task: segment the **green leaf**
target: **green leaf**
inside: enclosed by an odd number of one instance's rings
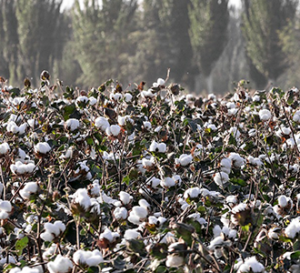
[[[292,253],[290,257],[291,257],[291,260],[298,260],[300,257],[300,251],[296,251]]]
[[[243,187],[247,186],[247,182],[242,179],[238,178],[231,178],[230,181],[232,184],[238,185]]]
[[[86,141],[88,145],[92,146],[94,143],[93,138],[90,136],[86,138]]]
[[[293,250],[295,251],[299,251],[300,249],[300,241],[298,240],[296,240],[293,244]]]
[[[18,255],[22,255],[23,249],[26,248],[27,244],[28,245],[29,240],[27,236],[24,237],[16,242],[15,247],[15,248],[18,252]]]
[[[123,176],[122,182],[126,184],[127,185],[129,185],[130,181],[129,175],[128,175],[124,177]]]
[[[64,118],[66,120],[68,120],[70,116],[76,109],[75,103],[71,103],[73,104],[67,105],[62,109]]]

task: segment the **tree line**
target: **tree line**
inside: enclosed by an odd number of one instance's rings
[[[299,38],[299,17],[297,13],[298,0],[243,0],[241,12],[228,5],[228,0],[145,0],[141,2],[137,0],[103,0],[100,5],[97,0],[84,0],[83,5],[76,0],[71,10],[61,11],[62,0],[0,0],[0,75],[8,79],[10,84],[18,84],[28,77],[35,83],[39,82],[37,76],[44,69],[48,69],[53,77],[62,79],[67,84],[75,84],[83,88],[95,86],[106,79],[113,78],[125,85],[136,80],[145,81],[148,87],[159,77],[165,77],[169,67],[171,80],[182,82],[189,91],[199,93],[203,91],[221,93],[232,89],[232,83],[242,78],[250,80],[253,88],[263,88],[271,82],[284,86],[290,84],[295,85],[300,83],[296,74],[300,69],[298,48]]]

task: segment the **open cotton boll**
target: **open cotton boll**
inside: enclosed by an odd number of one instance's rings
[[[214,182],[220,187],[223,187],[225,183],[227,183],[229,181],[229,177],[227,173],[223,172],[219,172],[215,174],[213,180],[214,178]]]
[[[132,95],[129,93],[125,93],[124,95],[124,99],[126,103],[131,102],[132,98]]]
[[[233,204],[237,204],[238,202],[237,196],[235,195],[230,195],[226,197],[226,203],[231,204],[229,203]]]
[[[76,100],[77,105],[79,103],[87,103],[89,100],[90,99],[86,96],[78,96],[78,98]]]
[[[161,78],[158,78],[156,83],[160,86],[164,85],[165,84],[165,80]]]
[[[146,218],[148,214],[148,210],[146,208],[139,206],[134,206],[132,209],[131,213],[133,212],[135,215],[142,219]]]
[[[151,122],[147,121],[143,121],[143,125],[144,129],[149,130],[151,130],[152,126]]]
[[[160,181],[160,185],[165,188],[169,188],[175,186],[176,184],[173,178],[169,177],[166,177]]]
[[[43,270],[41,264],[40,266],[30,267],[26,266],[21,269],[22,268],[17,267],[10,270],[9,273],[43,273]]]
[[[106,129],[106,134],[109,136],[113,135],[114,136],[118,136],[121,130],[121,127],[119,125],[115,124],[116,125],[112,125]]]
[[[153,140],[151,143],[150,148],[149,146],[149,151],[154,152],[158,152],[158,143],[157,142]]]
[[[123,191],[120,191],[119,194],[121,202],[125,205],[129,204],[133,198],[131,195]]]
[[[290,199],[291,198],[289,198],[284,195],[282,195],[278,197],[278,204],[279,206],[284,208],[285,207],[287,206]]]
[[[77,130],[78,129],[80,124],[78,119],[70,118],[72,119],[68,119],[65,123],[66,128],[71,131]]]
[[[8,201],[4,201],[0,199],[0,219],[7,219],[9,216],[10,211],[11,213],[12,208],[11,203]]]
[[[47,154],[51,149],[50,145],[46,142],[40,142],[34,146],[34,152],[36,153]]]
[[[185,199],[189,198],[193,199],[198,198],[201,193],[201,191],[199,187],[195,187],[187,189],[184,193],[184,197]]]
[[[232,164],[235,168],[241,168],[245,163],[245,159],[242,157],[237,153],[232,152],[229,155],[230,160],[231,158]]]
[[[297,123],[300,123],[300,111],[298,111],[300,110],[296,111],[293,117],[293,121]]]
[[[292,219],[289,225],[286,227],[285,232],[286,236],[291,239],[293,239],[297,236],[299,235],[300,229],[300,218],[298,217],[293,219]]]
[[[90,267],[94,267],[98,265],[103,262],[104,262],[103,257],[100,251],[96,249],[97,250],[91,251],[77,250],[73,255],[73,260],[76,264],[81,265],[86,265]]]
[[[178,161],[181,166],[185,166],[189,165],[192,161],[193,159],[192,155],[183,154],[179,157]]]
[[[255,166],[258,166],[259,167],[263,165],[262,161],[258,157],[256,158],[250,155],[247,157],[247,159],[250,165],[251,164]]]
[[[50,273],[66,273],[70,272],[73,267],[73,264],[70,259],[59,254],[55,259],[54,261],[48,262],[47,267]]]
[[[100,239],[104,239],[104,238],[108,240],[110,242],[116,241],[115,240],[115,239],[120,237],[120,235],[116,232],[111,232],[107,227],[102,234],[101,232]]]
[[[101,130],[102,131],[106,131],[107,127],[108,129],[110,125],[108,121],[105,117],[98,117],[95,121],[95,126]]]
[[[266,121],[270,119],[271,117],[271,112],[267,109],[263,109],[259,111],[259,116],[262,121]]]
[[[117,207],[114,211],[113,213],[116,219],[119,220],[123,220],[127,218],[128,214],[128,212],[126,208],[122,207]]]
[[[0,147],[0,154],[3,155],[8,153],[9,151],[10,153],[10,148],[8,144],[8,143],[5,142],[1,144]]]
[[[85,211],[88,211],[91,206],[91,199],[89,195],[88,194],[87,189],[79,189],[71,196],[69,197],[73,198],[73,202],[78,204],[82,207],[83,207]]]
[[[168,267],[178,267],[183,265],[184,263],[184,258],[182,256],[171,254],[173,255],[169,255],[167,256],[166,265]]]
[[[140,199],[138,203],[139,203],[140,206],[146,209],[150,209],[151,206],[150,205],[145,199]]]
[[[147,185],[149,185],[154,189],[156,189],[160,183],[161,181],[161,180],[155,177],[152,177],[150,181],[147,182]]]
[[[143,98],[152,98],[156,95],[155,94],[151,92],[154,91],[152,89],[148,89],[148,91],[144,90],[140,93]]]
[[[110,99],[116,101],[118,101],[122,99],[122,94],[120,93],[111,93],[110,95]]]
[[[57,236],[58,236],[65,231],[66,227],[64,223],[61,222],[63,221],[58,220],[60,221],[56,221],[53,223],[46,223],[45,222],[44,227],[46,231],[47,232],[51,233]]]
[[[144,207],[136,206],[132,208],[132,210],[129,215],[128,220],[130,222],[137,225],[140,225],[145,218],[146,220],[147,214],[148,216],[148,211]]]
[[[7,124],[6,130],[9,132],[14,133],[12,134],[17,134],[19,132],[19,128],[14,121],[9,121]]]
[[[91,96],[89,99],[89,105],[93,106],[94,105],[97,103],[97,99],[95,97]]]
[[[145,169],[147,169],[153,167],[155,164],[155,158],[153,157],[149,158],[151,159],[143,158],[142,160],[142,164]]]
[[[124,238],[127,240],[132,240],[137,239],[141,237],[141,233],[136,230],[138,229],[128,229],[125,231]]]
[[[20,190],[20,194],[23,199],[29,199],[31,194],[36,193],[38,189],[38,185],[37,182],[27,182],[24,187],[24,188]]]
[[[246,273],[250,272],[255,273],[261,273],[265,271],[265,269],[263,265],[257,261],[256,257],[255,256],[251,256],[253,257],[246,258],[243,263],[241,263],[238,269],[237,273]]]

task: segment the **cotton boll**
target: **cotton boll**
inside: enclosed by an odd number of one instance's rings
[[[169,255],[167,256],[166,265],[168,267],[178,267],[183,265],[184,263],[184,258],[182,256],[171,254],[173,255]]]
[[[133,213],[141,219],[145,219],[147,217],[148,213],[147,209],[143,207],[138,206],[134,206],[132,209],[132,212],[130,213]]]
[[[112,125],[106,129],[107,136],[108,135],[112,135],[116,137],[117,136],[118,136],[121,130],[121,127],[118,125]]]
[[[78,129],[80,124],[78,119],[70,118],[72,119],[68,119],[65,124],[66,128],[71,131],[74,131]]]
[[[161,180],[155,177],[152,177],[150,181],[147,182],[147,185],[149,185],[154,189],[156,189],[160,183],[161,181]]]
[[[219,187],[223,187],[225,183],[227,183],[229,181],[229,177],[227,173],[223,172],[219,172],[215,174],[214,177],[214,181]]]
[[[79,189],[71,196],[69,197],[73,198],[73,202],[78,204],[82,207],[87,211],[88,211],[91,206],[91,198],[90,198],[86,189]]]
[[[286,236],[291,239],[293,239],[297,236],[299,235],[300,229],[300,218],[298,217],[293,219],[292,219],[289,225],[286,227],[285,232]]]
[[[265,270],[264,266],[260,263],[257,260],[255,256],[247,258],[246,258],[244,262],[239,266],[238,271],[237,273],[246,273],[250,272],[257,273],[263,273]]]
[[[12,208],[11,203],[8,201],[6,201],[0,200],[0,211],[9,212],[11,212]]]
[[[165,178],[161,180],[160,185],[165,188],[170,188],[176,185],[176,184],[173,178],[169,177],[165,177]]]
[[[165,80],[161,78],[158,78],[156,84],[157,82],[158,86],[163,86],[165,84]]]
[[[159,143],[158,146],[158,152],[163,153],[167,152],[166,151],[166,144],[164,143]]]
[[[55,237],[54,236],[54,235],[48,232],[44,232],[40,234],[41,239],[47,242],[52,242]]]
[[[24,188],[20,190],[20,194],[23,199],[29,199],[31,194],[36,193],[38,189],[38,184],[35,182],[27,182],[24,187]]]
[[[127,209],[123,207],[117,207],[114,211],[114,213],[113,213],[116,219],[119,220],[123,220],[127,218],[128,214]]]
[[[133,198],[131,195],[123,191],[120,191],[119,195],[120,197],[121,202],[125,205],[129,204]]]
[[[89,99],[89,105],[93,106],[97,103],[97,99],[95,97],[91,96]]]
[[[130,93],[126,93],[124,96],[124,99],[126,103],[127,103],[131,102],[132,98],[132,95]]]
[[[4,155],[8,153],[9,151],[10,153],[10,148],[8,144],[5,142],[1,144],[0,147],[0,155]]]
[[[159,151],[158,147],[158,143],[157,142],[153,140],[149,148],[149,151],[154,152],[158,152]]]
[[[300,123],[300,111],[298,111],[300,110],[296,111],[293,117],[293,121],[297,123]]]
[[[140,206],[146,209],[150,209],[151,206],[150,205],[145,199],[140,199],[138,203],[139,203]]]
[[[190,188],[185,191],[184,193],[184,197],[185,199],[189,198],[194,199],[198,198],[201,193],[201,192],[200,188],[196,187],[192,188]]]
[[[14,121],[9,121],[11,122],[8,122],[6,129],[7,131],[13,133],[13,134],[17,134],[19,132],[19,128]]]
[[[102,131],[106,131],[106,130],[110,125],[108,121],[105,117],[98,117],[95,121],[95,126],[98,128]]]
[[[143,98],[152,98],[156,95],[155,94],[151,92],[154,91],[152,89],[148,89],[148,91],[145,90],[140,93]]]
[[[73,268],[73,264],[70,259],[66,258],[59,254],[54,261],[49,262],[47,265],[47,267],[50,273],[68,273]]]
[[[266,121],[270,119],[271,117],[271,112],[267,109],[263,109],[259,111],[259,116],[262,121]]]
[[[232,163],[232,165],[236,168],[241,168],[245,163],[245,159],[238,154],[233,152],[229,154],[229,158],[231,159]]]
[[[288,198],[284,195],[282,195],[278,197],[278,203],[280,207],[286,207],[288,204],[289,198]]]
[[[192,155],[183,154],[179,157],[178,161],[181,166],[185,166],[189,165],[192,161],[193,159]]]
[[[138,229],[128,229],[125,231],[124,238],[127,240],[132,240],[137,239],[142,236],[141,235],[137,230]]]
[[[47,154],[51,149],[51,148],[47,142],[39,142],[38,144],[34,146],[34,152],[36,153]]]
[[[151,130],[152,127],[151,122],[147,121],[143,121],[143,125],[144,129],[149,130]]]
[[[122,99],[122,94],[120,93],[111,93],[110,95],[110,99],[116,101],[118,101]]]

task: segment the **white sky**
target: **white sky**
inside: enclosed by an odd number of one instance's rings
[[[74,2],[74,0],[63,0],[62,5],[62,9],[69,8],[71,7]],[[235,5],[237,7],[241,7],[241,0],[229,0],[229,5]],[[84,0],[79,0],[82,1]]]

